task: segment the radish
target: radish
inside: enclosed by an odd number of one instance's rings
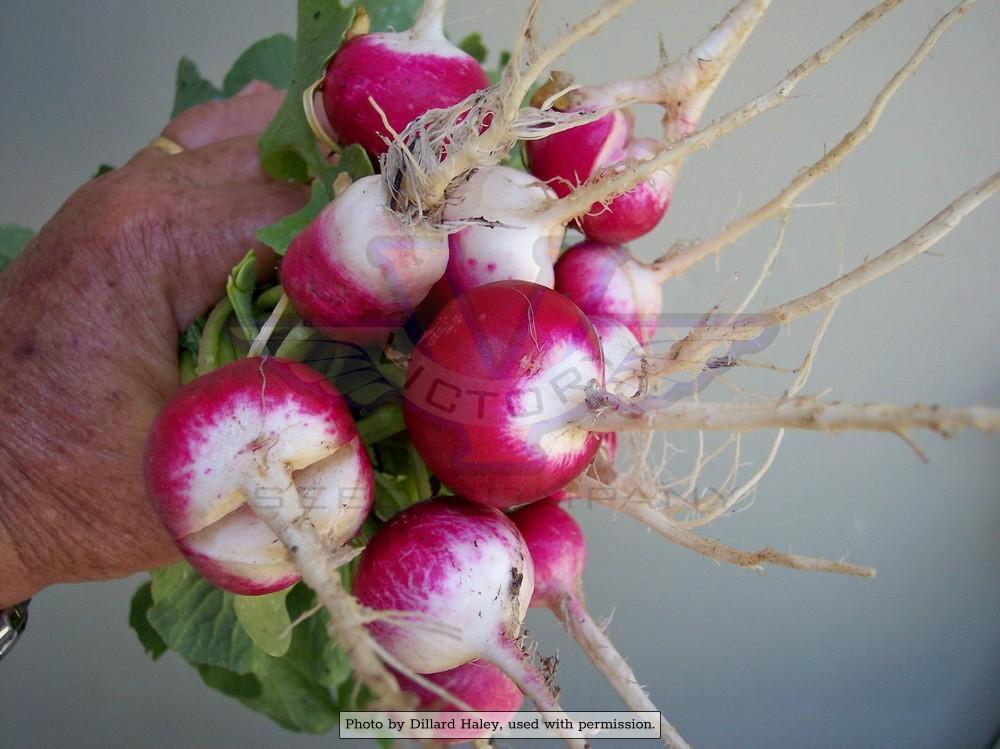
[[[386,152],[388,136],[381,114],[370,99],[383,111],[390,126],[398,134],[412,121],[429,110],[451,106],[490,84],[487,76],[476,60],[449,42],[444,36],[443,19],[446,2],[442,0],[425,0],[420,14],[409,31],[360,34],[345,41],[328,64],[322,86],[324,109],[332,127],[346,144],[360,143],[374,158]]]
[[[551,287],[554,281],[553,265],[560,251],[565,230],[564,222],[547,210],[547,204],[556,198],[556,192],[527,173],[506,166],[496,166],[476,170],[454,189],[450,202],[446,205],[443,216],[449,222],[482,221],[465,226],[449,236],[450,253],[446,278],[452,294],[457,295],[477,286],[501,280],[524,280]]]
[[[574,302],[588,315],[614,319],[627,326],[641,343],[648,343],[659,324],[662,310],[662,275],[655,266],[636,260],[626,247],[584,241],[571,248],[561,256],[555,266],[555,288]]]
[[[589,211],[578,218],[577,223],[580,229],[589,239],[609,243],[620,243],[632,241],[650,232],[659,224],[669,207],[673,192],[675,174],[666,169],[654,171],[652,175],[625,192],[611,199],[607,204],[594,203]],[[607,171],[627,171],[628,167],[621,160],[645,161],[654,157],[660,148],[660,144],[653,138],[644,138],[631,141],[616,165],[608,166],[593,176],[599,177]]]
[[[523,148],[531,173],[551,186],[560,198],[567,196],[574,188],[604,166],[621,159],[632,136],[634,122],[630,110],[623,109],[612,111],[595,120],[571,129],[559,132],[542,139],[523,142]]]
[[[516,684],[497,667],[485,660],[474,660],[449,670],[424,676],[430,681],[461,700],[466,705],[474,710],[483,712],[513,714],[522,704],[523,696]],[[437,695],[403,675],[396,673],[401,689],[417,695],[418,709],[426,711],[458,712],[460,708],[444,701]],[[437,740],[445,744],[455,744],[489,737],[489,733],[481,730],[456,728]],[[502,719],[499,715],[491,720]]]
[[[281,273],[283,287],[294,306],[312,327],[328,328],[331,339],[365,343],[384,337],[386,331],[400,326],[444,273],[448,259],[446,234],[426,224],[412,225],[391,209],[389,194],[381,177],[374,175],[357,180],[324,209],[290,244],[282,262]]]
[[[553,265],[559,256],[566,223],[576,218],[580,221],[606,222],[608,213],[579,216],[571,200],[564,197],[567,188],[559,180],[547,185],[525,173],[503,165],[474,170],[453,188],[443,212],[443,220],[459,228],[449,236],[449,258],[445,277],[434,286],[424,310],[430,319],[452,298],[477,286],[501,280],[529,281],[552,288],[557,282],[557,273]],[[633,290],[618,288],[612,289],[614,309],[593,308],[599,314],[618,314],[623,308],[635,307],[629,297]],[[652,199],[645,183],[614,200],[636,206]],[[582,282],[602,293],[601,283],[606,277],[608,285],[613,280],[608,272],[591,279],[592,269],[584,267]],[[650,271],[643,280],[648,282],[638,291],[659,301],[659,279]],[[601,251],[612,254],[617,265],[624,265],[629,257],[626,249]],[[638,277],[645,269],[634,260],[628,270]],[[603,119],[561,134],[573,133],[603,123]],[[595,242],[585,242],[578,246],[597,248],[605,246]],[[639,321],[630,318],[628,322],[640,330]],[[651,303],[644,297],[640,301],[645,308]],[[594,290],[583,297],[594,296]]]
[[[524,540],[512,522],[498,510],[455,497],[444,497],[423,501],[397,514],[375,534],[361,555],[352,589],[363,606],[385,613],[380,619],[376,613],[368,629],[376,641],[406,668],[418,673],[440,673],[483,657],[508,674],[543,713],[562,713],[545,679],[531,664],[519,644],[520,628],[534,589],[534,571]],[[569,741],[572,746],[586,746],[581,739]]]
[[[346,403],[320,374],[300,363],[275,358],[240,359],[198,378],[181,388],[156,418],[146,445],[145,470],[147,491],[157,511],[184,556],[209,582],[237,594],[258,595],[280,590],[295,583],[301,576],[288,551],[251,508],[258,502],[278,502],[287,485],[293,482],[300,495],[308,498],[308,519],[333,550],[343,545],[359,531],[373,501],[373,472]]]
[[[425,461],[446,486],[468,498],[502,508],[540,499],[562,488],[586,467],[600,446],[600,438],[583,425],[588,413],[588,387],[603,388],[604,378],[599,337],[585,315],[564,296],[542,286],[521,281],[505,281],[478,287],[449,302],[416,346],[406,376],[404,413],[410,436]]]
[[[521,532],[530,553],[535,570],[535,587],[529,606],[547,608],[558,618],[627,706],[635,712],[658,710],[643,690],[630,667],[586,609],[583,602],[582,575],[586,559],[586,545],[581,529],[572,517],[555,502],[542,500],[511,513],[510,518]],[[668,747],[688,747],[673,726],[661,716],[661,738]]]
[[[622,168],[621,163],[626,159],[647,160],[659,150],[660,144],[652,138],[632,140],[632,119],[630,114],[618,110],[610,112],[594,122],[525,143],[525,152],[530,170],[535,176],[553,186],[560,197],[565,197],[576,187],[592,178],[599,178],[608,167]],[[577,225],[589,239],[615,244],[630,241],[650,232],[660,221],[668,208],[673,188],[673,178],[669,171],[661,170],[614,198],[606,206],[595,202],[587,212],[577,218]]]
[[[557,262],[567,222],[573,219],[575,210],[568,199],[558,197],[557,181],[547,186],[526,174],[508,167],[498,166],[475,170],[456,186],[442,217],[453,226],[466,224],[449,236],[450,255],[445,276],[434,287],[423,309],[430,319],[452,298],[479,285],[501,280],[520,280],[558,288],[580,304],[587,313],[614,317],[630,325],[635,333],[646,341],[658,323],[660,308],[660,277],[656,269],[632,259],[626,248],[586,240]],[[641,186],[615,199],[636,205],[645,200],[646,188]],[[580,217],[587,221],[603,221],[605,214]]]

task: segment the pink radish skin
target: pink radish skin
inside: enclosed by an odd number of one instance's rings
[[[341,46],[328,65],[323,86],[324,107],[330,123],[345,144],[359,143],[375,158],[386,152],[388,146],[382,137],[388,137],[381,116],[368,100],[370,96],[381,108],[394,131],[400,134],[409,123],[430,109],[450,107],[490,84],[477,60],[446,41],[439,20],[424,27],[400,33],[369,33],[348,40]]]
[[[275,358],[239,360],[198,378],[179,390],[155,420],[146,446],[145,469],[147,493],[184,556],[208,581],[234,593],[256,595],[278,591],[299,580],[299,574],[284,546],[250,508],[249,500],[279,493],[278,476],[291,477],[300,493],[310,499],[309,518],[334,549],[344,544],[358,532],[371,506],[374,486],[371,466],[345,402],[320,374],[300,363]]]
[[[566,596],[581,596],[582,576],[586,560],[586,546],[583,534],[575,520],[562,508],[551,502],[537,502],[512,512],[509,516],[524,537],[535,569],[535,589],[530,602],[530,607],[545,607],[558,611]]]
[[[650,178],[640,183],[625,193],[614,198],[606,205],[595,203],[588,213],[578,218],[577,222],[582,232],[591,240],[612,244],[629,242],[647,234],[659,224],[669,207],[673,189],[673,178],[667,171],[658,171]],[[649,138],[632,141],[627,148],[623,157],[638,160],[648,160],[656,154],[661,145],[654,140]]]
[[[426,225],[410,226],[389,207],[389,196],[381,177],[374,175],[356,181],[331,203],[293,240],[282,261],[281,276],[284,289],[295,308],[312,327],[326,328],[333,339],[366,343],[383,338],[387,331],[400,326],[444,273],[449,258],[446,235]]]
[[[552,187],[560,198],[566,197],[577,186],[599,171],[603,167],[621,159],[632,136],[633,122],[628,110],[614,110],[592,122],[539,139],[524,141],[526,159],[532,174]]]
[[[445,497],[419,503],[394,516],[373,538],[361,556],[352,590],[362,604],[373,609],[417,614],[421,616],[398,624],[379,620],[368,626],[373,637],[405,666],[417,673],[438,673],[482,657],[513,648],[534,587],[534,572],[522,538],[511,522],[496,509],[458,499]],[[443,634],[425,622],[437,622],[454,629],[454,636]]]
[[[420,454],[446,486],[472,500],[502,508],[541,499],[564,487],[588,466],[600,444],[600,437],[582,426],[587,415],[586,388],[594,382],[600,388],[604,381],[600,342],[592,325],[574,304],[551,289],[519,280],[477,287],[447,304],[418,344],[408,367],[404,408],[408,430]]]
[[[473,710],[484,712],[511,714],[517,711],[523,702],[523,696],[517,685],[498,668],[486,660],[475,660],[444,672],[425,675],[427,679],[456,697]],[[425,711],[456,712],[460,709],[451,703],[445,703],[440,697],[397,672],[396,676],[401,688],[418,696],[418,708]],[[445,744],[456,744],[489,737],[489,733],[468,729],[457,729],[447,732],[446,736],[436,740]],[[441,716],[444,720],[449,716]],[[490,719],[496,720],[499,716]]]
[[[647,160],[655,154],[661,145],[653,139],[632,139],[632,116],[616,109],[591,123],[554,134],[545,138],[524,143],[530,172],[550,185],[562,198],[589,179],[599,177],[606,168],[625,159]],[[592,240],[610,243],[628,242],[646,234],[657,226],[669,206],[674,180],[668,172],[660,171],[610,202],[607,206],[595,202],[587,214],[577,218],[578,227]]]
[[[642,344],[648,343],[658,327],[662,310],[661,278],[654,267],[636,260],[626,247],[584,241],[565,252],[555,265],[555,288],[569,298],[589,316],[609,318],[626,325]]]
[[[602,629],[590,616],[583,603],[582,575],[586,560],[586,545],[582,531],[574,519],[557,502],[538,502],[513,512],[509,516],[524,537],[535,568],[535,591],[531,599],[531,607],[547,607],[563,624],[630,710],[637,711],[656,711],[656,707],[645,693],[628,664],[615,648]],[[669,747],[688,747],[670,723],[661,717],[661,739]]]
[[[374,639],[404,666],[417,673],[440,673],[482,657],[500,667],[546,714],[562,712],[541,675],[536,672],[518,645],[520,627],[534,589],[534,570],[524,540],[514,524],[498,510],[456,497],[442,497],[421,502],[397,514],[377,532],[361,555],[352,590],[364,607],[393,613],[393,621],[375,620],[368,627]],[[571,745],[585,746],[579,739]],[[399,617],[411,614],[404,622]]]

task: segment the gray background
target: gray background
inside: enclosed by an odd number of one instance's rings
[[[885,436],[793,434],[748,512],[716,522],[707,532],[749,549],[768,544],[875,565],[880,575],[872,582],[771,569],[762,575],[706,561],[598,508],[574,508],[589,538],[588,601],[595,616],[615,612],[611,634],[677,726],[697,747],[985,747],[1000,724],[1000,523],[998,442],[976,434],[920,439],[932,462],[923,466],[899,440]],[[186,52],[216,81],[250,41],[294,25],[294,2],[103,0],[76,3],[4,1],[0,22],[0,175],[0,219],[38,227],[102,160],[120,164],[160,129],[170,109],[175,61]],[[777,302],[815,287],[836,273],[842,236],[848,267],[896,242],[1000,163],[998,105],[1000,6],[986,0],[942,40],[934,55],[892,103],[879,129],[840,170],[804,196],[810,204],[841,200],[845,208],[803,207],[793,215],[783,255],[757,302]],[[148,663],[126,623],[127,601],[139,579],[50,589],[35,599],[28,636],[0,670],[0,746],[324,746],[336,738],[292,736],[202,686],[194,672],[174,656]],[[808,390],[830,389],[834,398],[963,404],[998,400],[997,272],[1000,213],[995,198],[929,254],[845,302],[834,321]],[[884,80],[901,64],[947,4],[938,0],[910,0],[800,88],[796,99],[693,158],[685,169],[668,220],[633,248],[650,259],[676,238],[704,237],[764,199],[855,123]],[[725,81],[707,114],[718,115],[768,87],[804,56],[837,34],[865,8],[862,0],[778,0]],[[658,32],[676,55],[725,12],[728,0],[694,3],[642,0],[600,38],[578,46],[560,65],[590,82],[639,73],[655,64]],[[669,311],[697,313],[722,298],[735,300],[754,274],[775,233],[771,225],[666,289]],[[615,699],[546,612],[532,612],[528,623],[547,651],[560,650],[563,704],[578,709],[615,709]],[[481,28],[492,50],[511,43],[525,2],[453,2],[448,25],[456,37]],[[816,322],[799,321],[766,354],[775,363],[794,367]],[[547,3],[541,25],[549,34],[592,3]],[[777,393],[788,381],[776,374],[758,374],[744,382]],[[763,442],[750,441],[744,459],[760,460]],[[655,135],[653,114],[641,121]]]

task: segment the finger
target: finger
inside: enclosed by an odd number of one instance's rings
[[[258,80],[252,80],[238,92],[234,96],[234,98],[269,91],[273,91],[274,87],[270,84],[264,81]]]
[[[221,185],[239,182],[256,181],[264,181],[268,179],[260,164],[257,136],[252,135],[242,135],[195,149],[185,151],[170,158],[169,162],[157,166],[169,167],[171,172],[204,185]]]
[[[299,210],[308,199],[307,189],[298,185],[271,182],[231,185],[223,191],[204,188],[202,198],[185,211],[211,216],[210,226],[192,220],[191,234],[176,245],[175,265],[168,274],[167,291],[172,303],[178,329],[182,330],[221,298],[225,291],[225,282],[232,267],[252,248],[256,253],[261,278],[272,276],[277,265],[275,254],[256,239],[257,230]]]
[[[261,83],[268,88],[254,92],[245,93],[226,100],[207,102],[191,108],[174,118],[163,130],[163,135],[177,142],[186,149],[193,149],[241,135],[249,135],[261,133],[273,117],[284,98],[284,92]]]

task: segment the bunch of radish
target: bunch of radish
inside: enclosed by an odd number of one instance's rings
[[[149,495],[184,556],[208,581],[236,594],[257,595],[281,591],[302,578],[331,613],[331,631],[351,655],[354,672],[385,706],[514,711],[526,694],[543,714],[561,713],[550,662],[536,663],[520,626],[530,606],[552,609],[631,711],[655,710],[624,659],[583,607],[584,540],[579,526],[555,499],[572,497],[589,474],[613,470],[618,428],[645,429],[651,413],[684,420],[648,393],[648,353],[663,307],[664,265],[639,261],[625,245],[656,228],[668,210],[681,160],[663,156],[694,131],[710,96],[767,7],[765,0],[742,0],[690,53],[644,78],[582,88],[556,73],[522,109],[523,95],[546,66],[536,60],[525,69],[516,57],[493,87],[478,61],[448,41],[443,32],[444,1],[427,0],[411,29],[372,33],[360,12],[304,100],[311,125],[310,94],[318,92],[329,126],[316,134],[332,151],[361,146],[380,170],[352,180],[341,170],[330,200],[289,243],[278,268],[280,282],[231,300],[205,325],[196,378],[181,388],[157,419],[148,440],[146,470]],[[661,137],[637,136],[629,104],[651,103],[665,110]],[[233,310],[245,335],[217,369],[218,327]],[[615,14],[593,15],[575,33],[591,33]],[[665,718],[661,734],[667,746],[686,746]],[[365,369],[343,350],[364,351],[376,364]],[[364,544],[351,575],[342,580],[340,568]],[[503,160],[517,148],[524,153],[526,170]],[[585,746],[584,738],[568,730],[562,737],[572,746]],[[456,733],[449,741],[483,737]]]

